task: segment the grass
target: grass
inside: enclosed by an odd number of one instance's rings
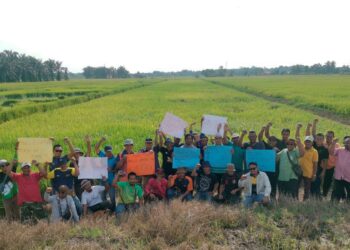
[[[149,136],[153,137],[155,130],[166,112],[173,112],[189,122],[196,121],[195,130],[199,131],[200,118],[204,114],[212,114],[228,116],[231,128],[236,131],[244,129],[253,129],[258,130],[269,121],[273,122],[272,134],[279,135],[282,128],[287,127],[291,128],[293,133],[297,122],[307,123],[316,118],[314,114],[283,104],[276,104],[257,97],[220,86],[215,85],[200,79],[176,79],[163,82],[156,82],[145,87],[130,90],[126,92],[111,95],[86,102],[24,117],[0,124],[0,157],[9,158],[13,156],[13,145],[18,137],[55,137],[57,141],[63,143],[63,139],[66,135],[71,138],[74,145],[84,148],[83,138],[87,134],[92,135],[94,144],[102,136],[107,136],[108,143],[115,147],[117,152],[122,149],[123,141],[127,138],[134,138],[136,150],[143,147],[144,138]],[[335,132],[340,137],[348,133],[350,127],[330,120],[320,118],[319,131],[325,131],[331,127]]]
[[[4,221],[0,221],[0,227],[2,231],[0,235],[1,249],[42,249],[46,248],[55,249],[86,249],[198,249],[336,249],[349,249],[350,243],[348,236],[350,232],[349,222],[350,218],[348,204],[332,204],[325,202],[313,200],[302,203],[297,203],[284,197],[278,205],[268,209],[259,206],[253,210],[247,210],[238,206],[215,206],[208,203],[201,203],[195,202],[183,203],[175,201],[168,205],[160,203],[150,207],[146,207],[125,219],[120,225],[116,226],[114,218],[96,220],[86,219],[74,226],[64,223],[60,223],[48,226],[44,222],[34,226],[27,226],[16,223],[8,224]]]

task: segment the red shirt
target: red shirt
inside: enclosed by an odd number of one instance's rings
[[[17,183],[18,187],[17,203],[20,207],[23,203],[28,202],[42,202],[42,199],[40,191],[40,187],[39,182],[42,177],[39,173],[32,173],[31,172],[29,176],[26,176],[21,173],[13,173],[12,178],[13,181]]]
[[[145,193],[148,194],[152,194],[165,198],[166,194],[167,184],[167,180],[164,178],[162,178],[160,182],[156,179],[154,178],[150,178],[145,188]]]

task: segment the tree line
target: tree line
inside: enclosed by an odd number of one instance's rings
[[[217,69],[207,69],[199,71],[184,70],[176,72],[168,72],[154,71],[150,73],[138,73],[131,75],[134,77],[213,77],[236,76],[251,76],[274,75],[289,75],[322,74],[350,74],[350,67],[346,65],[337,68],[335,61],[328,61],[323,64],[318,63],[311,66],[303,65],[300,64],[291,66],[282,66],[270,68],[262,67],[244,67],[236,69],[225,69],[222,65]]]
[[[94,67],[88,66],[83,69],[83,76],[87,79],[104,79],[123,78],[127,78],[131,77],[131,76],[129,72],[125,67],[121,66],[116,69],[115,67],[107,67],[103,66],[99,67]]]
[[[51,59],[44,61],[40,59],[13,51],[9,50],[5,50],[0,53],[0,82],[24,82],[47,81],[54,81],[67,80],[69,79],[68,72],[68,68],[62,66],[62,62]]]

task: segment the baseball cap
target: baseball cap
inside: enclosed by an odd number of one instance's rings
[[[9,162],[7,160],[3,159],[1,159],[0,162],[0,167],[5,166],[7,166],[5,165]]]
[[[27,162],[24,162],[21,164],[21,168],[27,167],[25,166],[31,167],[31,164]]]
[[[68,162],[69,161],[65,158],[60,158],[62,159],[58,162],[57,166],[59,167],[67,164]]]
[[[200,134],[200,139],[202,139],[206,138],[206,135],[203,133]]]
[[[211,165],[209,161],[204,161],[202,165],[202,167],[211,167]]]
[[[238,138],[240,135],[236,133],[233,133],[231,137],[232,138]]]
[[[104,147],[104,151],[108,152],[106,151],[112,151],[112,146],[108,145]]]
[[[133,145],[134,144],[132,139],[126,139],[124,142],[124,146],[129,145]]]
[[[313,136],[306,136],[304,140],[305,141],[309,141],[313,142],[314,140]]]
[[[77,153],[83,153],[83,151],[79,148],[74,148],[74,152]]]

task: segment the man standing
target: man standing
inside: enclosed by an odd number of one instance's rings
[[[39,220],[47,217],[42,204],[43,201],[41,195],[39,181],[46,175],[46,171],[33,159],[33,164],[38,167],[40,173],[32,173],[30,169],[32,164],[28,163],[22,163],[21,167],[22,173],[16,173],[12,172],[11,166],[7,166],[6,170],[6,174],[18,185],[18,190],[17,203],[20,208],[20,217],[22,223],[35,223]]]
[[[62,161],[68,162],[70,157],[74,156],[74,149],[72,144],[69,138],[65,137],[64,139],[64,143],[67,145],[68,145],[70,152],[68,155],[63,155],[62,157],[63,151],[63,149],[61,145],[59,144],[54,145],[53,148],[53,157],[52,162],[50,165],[49,171],[51,171],[59,166]],[[54,140],[53,137],[52,140]]]
[[[336,148],[337,140],[334,140],[330,149],[331,155],[336,156],[336,163],[334,177],[334,187],[332,196],[332,200],[340,201],[342,197],[343,199],[344,193],[344,188],[346,191],[346,200],[350,202],[350,144],[350,136],[346,136],[344,139],[344,148]]]
[[[5,211],[6,218],[8,222],[19,219],[19,209],[17,205],[17,198],[18,188],[16,184],[17,183],[12,182],[11,180],[6,173],[5,169],[7,168],[11,168],[13,172],[16,172],[17,163],[18,162],[14,160],[11,164],[8,161],[4,160],[0,160],[0,194],[2,197],[2,199]]]
[[[290,129],[288,128],[283,128],[281,132],[282,139],[277,139],[277,146],[279,149],[280,150],[287,148],[287,144],[290,136]],[[266,125],[265,134],[266,138],[270,140],[270,129],[272,125],[272,123],[270,122]]]
[[[118,161],[116,156],[113,154],[113,150],[112,146],[108,145],[104,147],[104,151],[103,153],[100,149],[101,145],[106,141],[106,137],[102,137],[99,141],[95,146],[95,153],[100,157],[107,157],[108,173],[107,183],[109,184],[110,188],[108,189],[109,193],[110,201],[112,205],[112,210],[116,209],[115,208],[116,202],[116,196],[114,187],[112,185],[115,175],[117,164]]]
[[[241,137],[240,135],[236,133],[232,133],[231,129],[226,125],[224,127],[224,131],[223,144],[226,145],[231,146],[233,147],[232,162],[234,164],[235,168],[235,172],[239,177],[243,174],[244,170],[243,165],[244,167],[244,161],[245,151],[242,147],[242,139],[244,136],[246,131],[243,131]],[[231,133],[232,142],[228,141],[227,136],[227,132]]]
[[[162,155],[162,168],[164,171],[166,179],[167,177],[176,173],[176,170],[172,168],[172,160],[174,148],[174,145],[170,138],[167,138],[165,141],[165,148],[163,145],[163,138],[161,135],[160,140],[159,151]]]
[[[243,148],[246,150],[253,149],[265,149],[265,146],[263,142],[258,142],[257,139],[257,135],[255,131],[254,130],[250,130],[248,136],[249,142],[247,142],[243,144]],[[246,134],[245,130],[242,135],[244,137]],[[243,138],[242,139],[243,141]]]
[[[294,139],[289,139],[287,143],[287,148],[280,151],[277,155],[277,161],[279,165],[278,182],[278,189],[280,194],[288,195],[293,197],[294,199],[298,199],[299,183],[299,173],[294,170],[295,167],[299,168],[299,158],[304,155],[304,147],[299,138],[296,142]],[[297,141],[298,148],[296,148],[296,143]]]
[[[304,142],[305,146],[304,147],[304,154],[300,159],[300,163],[303,174],[304,192],[304,200],[308,199],[310,195],[311,189],[311,183],[316,180],[317,175],[318,157],[318,151],[313,148],[313,144],[314,138],[311,136],[306,136]],[[302,126],[303,125],[299,124],[297,125],[296,136],[297,141],[300,137],[300,130]]]

